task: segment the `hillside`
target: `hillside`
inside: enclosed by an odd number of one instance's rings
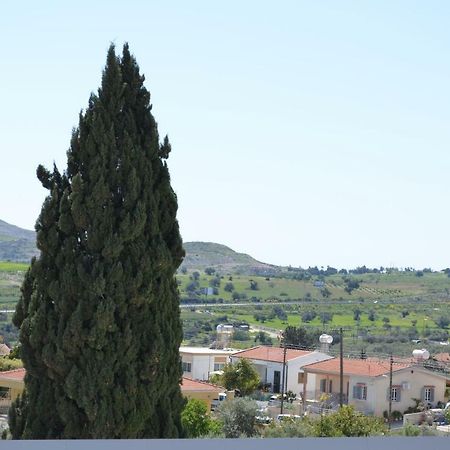
[[[224,245],[208,242],[185,242],[184,247],[186,251],[186,256],[182,264],[181,268],[203,270],[207,267],[212,267],[222,272],[255,275],[273,275],[281,271],[280,267],[261,262],[244,253],[238,253]]]
[[[29,262],[33,256],[39,255],[35,244],[36,238],[35,232],[17,227],[4,221],[0,220],[0,261]]]
[[[187,254],[181,266],[188,269],[203,270],[207,267],[212,267],[221,271],[246,275],[274,275],[282,270],[280,267],[260,262],[246,254],[236,252],[228,247],[220,244],[208,242],[187,242],[183,244]],[[34,231],[26,230],[10,224],[4,221],[0,220],[0,261],[29,262],[33,256],[38,255],[38,251],[35,245],[36,236]]]

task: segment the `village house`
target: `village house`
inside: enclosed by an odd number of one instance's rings
[[[180,347],[179,351],[182,363],[183,376],[196,380],[209,380],[210,375],[211,373],[221,371],[225,365],[225,364],[229,362],[229,357],[237,350],[223,350],[198,347]]]
[[[24,388],[24,383],[25,369],[16,369],[14,370],[0,372],[0,413],[7,413],[12,401],[16,399],[19,394],[21,394]]]
[[[203,401],[207,406],[207,411],[210,411],[213,400],[217,400],[220,393],[224,392],[224,388],[219,386],[213,385],[206,382],[198,381],[183,377],[181,387],[181,391],[184,397],[188,399],[195,399]],[[227,397],[230,398],[234,396],[232,392],[227,393]]]
[[[283,363],[284,357],[284,349],[279,347],[258,346],[246,350],[240,351],[231,355],[231,363],[237,362],[239,359],[244,358],[250,361],[256,370],[262,382],[268,386],[272,393],[280,393],[282,386]],[[285,392],[291,391],[297,395],[303,394],[304,372],[303,367],[312,363],[333,358],[327,354],[316,351],[308,351],[293,349],[286,349],[285,384]]]
[[[390,360],[370,359],[353,359],[343,358],[343,400],[345,404],[353,405],[355,409],[367,415],[382,416],[389,408]],[[433,372],[414,362],[393,363],[392,370],[392,411],[404,412],[407,408],[415,406],[415,399],[419,399],[430,406],[435,406],[439,402],[444,402],[446,385],[446,377],[439,373]],[[321,403],[333,408],[339,406],[340,388],[340,358],[334,358],[309,365],[304,368],[306,381],[303,395],[307,404],[313,405]]]

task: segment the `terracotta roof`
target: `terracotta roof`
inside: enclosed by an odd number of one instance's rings
[[[446,352],[447,353],[439,353],[432,357],[437,361],[442,362],[450,362],[450,353]]]
[[[379,360],[372,359],[368,360],[344,358],[343,367],[344,375],[355,375],[371,377],[376,377],[390,372],[390,365],[389,360]],[[307,365],[305,369],[309,372],[340,374],[340,362],[339,358],[334,358],[328,360]],[[395,363],[393,366],[393,372],[411,366],[411,364],[405,363]]]
[[[224,390],[224,388],[204,382],[198,381],[183,377],[182,381],[181,386],[182,391],[220,391]],[[27,371],[23,368],[19,369],[13,370],[8,371],[0,372],[0,379],[8,379],[23,380],[26,372]]]
[[[224,388],[205,382],[200,381],[196,381],[192,379],[184,377],[182,379],[181,387],[181,391],[220,391],[224,390]]]
[[[11,351],[11,349],[5,344],[0,344],[0,355],[9,355]]]
[[[0,379],[8,379],[23,380],[26,372],[24,368],[19,368],[21,369],[17,369],[8,371],[0,372]]]
[[[277,362],[283,363],[283,348],[279,347],[258,346],[253,348],[252,348],[235,353],[232,357],[237,357],[250,359]],[[307,351],[294,349],[287,349],[286,354],[286,361],[288,361],[312,353],[311,351]]]

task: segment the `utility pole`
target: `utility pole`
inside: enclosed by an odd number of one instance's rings
[[[343,405],[343,355],[343,330],[341,327],[339,332],[340,334],[340,400],[339,402],[340,404],[341,409]]]
[[[287,350],[286,343],[283,343],[283,361],[282,378],[281,401],[280,414],[283,414],[284,401],[285,381],[285,374],[286,358],[286,354]]]
[[[390,362],[389,383],[389,398],[388,419],[388,427],[389,431],[391,429],[392,401],[392,397],[393,367],[393,357],[391,352],[390,358]]]

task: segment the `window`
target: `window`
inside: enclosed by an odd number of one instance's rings
[[[434,400],[434,386],[425,386],[423,390],[423,400],[427,402],[433,402]]]
[[[225,363],[214,363],[214,371],[218,371],[223,370],[223,369],[225,365]]]
[[[321,379],[320,382],[320,391],[321,393],[325,393],[326,391],[326,381],[328,380],[324,379]]]
[[[399,402],[401,397],[400,392],[400,386],[393,386],[391,392],[391,400],[394,402]]]
[[[353,398],[360,400],[367,400],[367,385],[362,383],[359,383],[354,386],[353,387]]]
[[[331,393],[332,393],[332,380],[329,380],[328,388],[328,392]]]
[[[183,372],[191,372],[191,363],[186,362],[182,362],[182,368]]]
[[[305,375],[303,372],[299,372],[298,375],[298,382],[299,384],[303,384],[304,383]]]

